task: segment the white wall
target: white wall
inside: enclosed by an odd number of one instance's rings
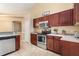
[[[74,5],[73,3],[39,3],[37,4],[32,8],[30,12],[32,16],[32,18],[36,18],[42,16],[42,13],[46,11],[50,11],[50,14],[56,13],[66,10],[71,9],[75,6]]]
[[[24,18],[24,41],[30,43],[30,38],[31,28],[31,24],[30,15],[29,14],[25,16],[27,17]]]
[[[10,21],[0,21],[0,32],[12,32],[13,31],[12,22]]]

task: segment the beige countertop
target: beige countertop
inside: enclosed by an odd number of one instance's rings
[[[61,40],[73,42],[79,43],[79,38],[75,38],[75,36],[73,35],[68,35],[56,34],[46,34],[49,36],[57,36],[62,37]],[[36,33],[31,33],[34,34],[38,34]]]
[[[62,37],[61,40],[70,41],[71,42],[75,42],[79,43],[79,38],[75,38],[75,36],[73,35],[67,35],[55,34],[48,34],[46,35],[53,36],[57,36]]]
[[[34,32],[33,32],[30,34],[39,34]]]

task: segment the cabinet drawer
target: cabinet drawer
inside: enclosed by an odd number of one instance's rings
[[[54,38],[55,39],[60,40],[61,37],[57,36],[53,36]]]
[[[54,37],[52,36],[47,36],[48,39],[52,39]]]

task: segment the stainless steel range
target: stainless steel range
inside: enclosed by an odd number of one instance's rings
[[[46,34],[47,34],[51,33],[51,29],[50,31],[48,24],[48,21],[41,21],[43,22],[39,22],[39,26],[42,30],[42,31],[39,35],[38,33],[37,40],[37,46],[38,46],[44,49],[48,49],[46,47]]]
[[[40,48],[46,49],[46,35],[39,34],[37,37],[37,46],[42,47]]]

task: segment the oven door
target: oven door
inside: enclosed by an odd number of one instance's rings
[[[46,44],[46,36],[44,35],[38,35],[38,43],[41,44]]]

